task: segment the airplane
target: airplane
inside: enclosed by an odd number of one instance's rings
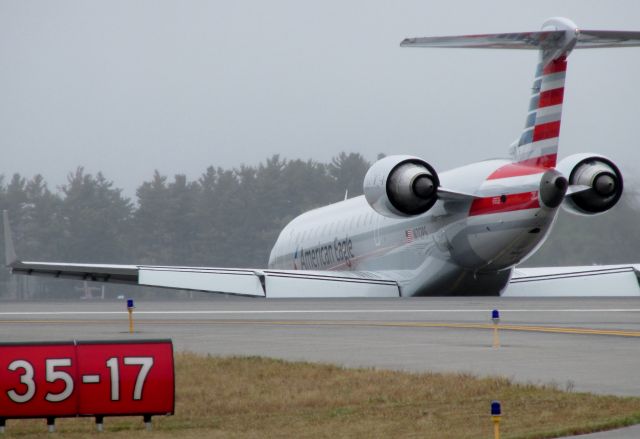
[[[558,150],[567,61],[573,49],[640,46],[640,31],[581,30],[569,19],[557,17],[546,20],[540,31],[404,39],[400,47],[514,49],[536,50],[539,54],[524,129],[508,151],[508,158],[482,161],[439,173],[422,158],[405,155],[387,156],[374,163],[364,178],[362,195],[304,213],[291,221],[281,232],[270,254],[267,269],[90,264],[22,261],[15,255],[7,213],[3,212],[7,264],[14,274],[45,276],[270,298],[297,297],[401,297],[443,295],[502,295],[512,284],[546,279],[559,275],[557,269],[546,275],[544,269],[531,276],[519,274],[513,269],[536,251],[549,235],[560,208],[582,215],[599,215],[613,208],[623,194],[623,176],[613,160],[599,154],[585,153],[571,155],[558,161]],[[566,278],[610,274],[620,267],[589,268],[565,272]]]

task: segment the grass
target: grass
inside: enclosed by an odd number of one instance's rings
[[[582,433],[640,423],[640,398],[622,398],[564,391],[553,385],[543,386],[516,384],[505,378],[478,378],[464,374],[409,373],[369,369],[347,369],[335,366],[283,361],[257,357],[206,357],[188,353],[176,354],[176,416],[154,418],[154,432],[145,432],[141,418],[105,418],[105,432],[110,437],[143,438],[264,438],[279,437],[314,438],[354,437],[371,438],[493,438],[489,408],[492,399],[501,400],[503,408],[501,431],[503,438],[535,439]],[[56,435],[46,434],[45,420],[9,420],[5,437],[80,438],[98,436],[92,419],[58,419]]]

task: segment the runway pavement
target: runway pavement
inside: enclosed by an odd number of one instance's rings
[[[521,382],[552,383],[563,389],[640,397],[640,298],[451,298],[311,300],[214,299],[203,294],[198,301],[138,301],[135,313],[136,331],[129,335],[125,301],[43,302],[0,302],[0,342],[79,339],[172,338],[177,351],[185,350],[222,355],[260,355],[289,359],[415,371],[456,371],[484,375],[503,375]],[[501,311],[500,349],[492,349],[492,325],[489,312],[495,308]]]
[[[176,349],[216,354],[261,355],[291,359],[337,363],[349,366],[367,366],[407,370],[463,371],[472,373],[505,375],[524,382],[550,383],[580,391],[640,396],[640,299],[564,299],[426,298],[420,299],[335,300],[247,300],[229,299],[182,301],[138,301],[135,313],[136,329],[135,338],[173,338]],[[0,302],[0,341],[129,338],[125,301],[46,302]],[[493,350],[490,313],[494,307],[501,311],[500,333],[501,347]]]

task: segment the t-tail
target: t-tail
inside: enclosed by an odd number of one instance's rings
[[[567,58],[573,49],[624,47],[640,46],[640,31],[619,31],[581,30],[569,19],[559,17],[548,19],[543,25],[541,31],[439,37],[411,38],[403,40],[400,46],[407,47],[467,48],[504,49],[531,49],[539,51],[539,61],[537,66],[524,130],[517,141],[512,145],[510,152],[515,163],[527,166],[546,168],[555,168],[557,160],[559,139],[567,64]]]

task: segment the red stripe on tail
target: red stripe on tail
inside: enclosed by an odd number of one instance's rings
[[[560,121],[551,122],[535,126],[533,134],[532,142],[553,138],[559,136],[560,128]]]
[[[567,64],[566,57],[563,57],[556,60],[552,61],[544,67],[543,71],[543,75],[547,75],[560,72],[565,72],[567,68]]]
[[[540,97],[539,101],[538,108],[542,108],[560,104],[564,103],[563,102],[564,87],[560,88],[544,91],[540,93]]]

